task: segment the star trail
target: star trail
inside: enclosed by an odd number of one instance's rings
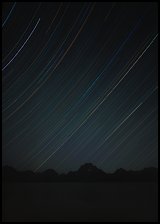
[[[94,164],[107,172],[112,172],[119,168],[130,169],[134,170],[152,166],[158,167],[158,38],[158,7],[156,2],[75,2],[2,2],[2,159],[3,165],[9,165],[21,170],[41,171],[51,168],[61,173],[77,169],[83,164],[89,162]]]

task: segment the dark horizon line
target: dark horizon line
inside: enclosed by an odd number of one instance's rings
[[[75,170],[71,170],[67,172],[60,173],[55,170],[56,169],[50,168],[46,169],[43,171],[39,172],[32,170],[28,169],[24,170],[19,170],[12,166],[6,165],[2,166],[2,170],[3,169],[7,167],[13,169],[18,172],[33,172],[34,174],[38,173],[42,173],[49,170],[55,171],[58,175],[67,174],[71,172],[76,172],[82,167],[85,165],[88,165],[89,164],[104,172],[106,174],[113,174],[117,172],[118,170],[122,170],[128,172],[137,172],[142,171],[146,169],[157,169],[158,171],[158,167],[155,166],[145,167],[141,169],[136,170],[132,169],[125,169],[121,167],[116,169],[115,171],[111,172],[107,172],[102,169],[91,163],[84,163],[84,164],[79,167],[79,168]]]

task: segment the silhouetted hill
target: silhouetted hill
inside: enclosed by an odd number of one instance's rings
[[[88,163],[83,165],[76,171],[70,171],[69,173],[65,174],[59,174],[55,171],[51,169],[49,169],[43,172],[39,173],[35,173],[31,171],[18,171],[11,167],[7,166],[3,167],[2,170],[2,178],[4,182],[124,182],[138,182],[146,182],[146,181],[150,182],[154,182],[158,181],[158,169],[153,167],[144,169],[139,171],[127,171],[121,168],[110,174],[103,171],[92,164]]]
[[[106,173],[99,169],[95,166],[90,163],[88,163],[83,165],[77,170],[79,171],[74,171],[73,173],[73,171],[68,173],[67,176],[69,180],[80,181],[78,180],[83,181],[96,181],[105,180],[107,175]]]

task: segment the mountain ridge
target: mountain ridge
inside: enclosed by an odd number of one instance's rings
[[[48,169],[42,172],[36,172],[36,173],[30,170],[22,171],[18,171],[14,168],[10,166],[6,166],[2,167],[2,181],[5,182],[117,182],[115,181],[121,182],[125,181],[130,182],[135,181],[142,182],[146,181],[157,182],[158,180],[158,168],[152,167],[145,168],[137,171],[129,170],[128,171],[122,168],[117,169],[114,173],[107,173],[97,167],[91,163],[86,163],[81,166],[78,170],[74,171],[70,171],[67,173],[58,174],[54,169]]]

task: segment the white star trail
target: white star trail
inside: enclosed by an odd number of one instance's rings
[[[38,25],[40,21],[40,18],[39,18],[36,24],[31,32],[26,40],[21,47],[14,56],[2,69],[2,71],[6,69],[10,64],[17,56],[21,51],[24,47],[34,32]]]
[[[2,29],[4,27],[11,15],[13,10],[14,10],[15,6],[16,6],[16,2],[15,2],[12,7],[8,15],[2,25]]]
[[[3,64],[4,62],[13,51],[18,45],[23,38],[31,24],[32,24],[33,20],[35,17],[41,5],[41,2],[38,8],[37,8],[32,18],[27,27],[17,42],[7,55],[5,57],[2,61]]]

